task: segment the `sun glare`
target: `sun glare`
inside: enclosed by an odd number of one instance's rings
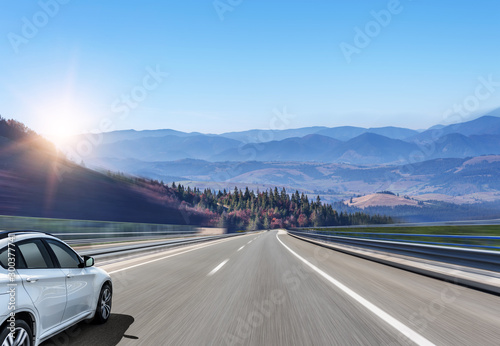
[[[42,120],[42,124],[40,124],[41,133],[49,140],[53,142],[57,147],[61,148],[68,144],[73,135],[83,132],[82,128],[84,119],[86,119],[85,111],[83,107],[71,97],[66,97],[62,99],[45,105],[41,105],[37,112]]]
[[[59,107],[61,108],[54,107],[53,110],[47,112],[43,118],[44,120],[44,135],[58,147],[61,147],[67,144],[70,138],[78,132],[77,123],[80,116],[79,112],[75,109],[71,109],[70,107]]]
[[[75,135],[74,130],[72,127],[65,124],[59,124],[53,128],[52,127],[53,131],[47,133],[45,136],[58,147],[60,148],[65,146],[65,145],[69,144],[69,141],[74,133]]]

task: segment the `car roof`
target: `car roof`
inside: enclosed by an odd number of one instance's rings
[[[27,239],[35,237],[49,238],[53,238],[57,239],[56,237],[51,234],[47,232],[38,231],[34,230],[13,230],[11,231],[0,231],[0,246],[2,246],[6,244],[3,244],[8,242],[9,235],[13,235],[17,238],[15,239],[18,240]]]
[[[6,238],[10,235],[8,234],[18,234],[23,233],[21,234],[28,233],[43,234],[53,236],[50,233],[41,231],[33,230],[12,230],[10,231],[0,231],[0,239]]]

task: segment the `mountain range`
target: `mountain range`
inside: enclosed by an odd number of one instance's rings
[[[118,131],[101,134],[101,142],[90,154],[83,157],[84,164],[95,169],[118,171],[168,182],[175,181],[197,188],[231,189],[235,186],[241,188],[266,189],[281,185],[289,190],[298,190],[312,196],[319,195],[326,202],[346,201],[351,198],[388,190],[403,196],[408,195],[416,201],[439,201],[444,203],[467,204],[485,203],[500,200],[500,117],[486,115],[463,123],[445,126],[440,124],[421,131],[395,127],[365,128],[344,126],[335,128],[313,127],[275,131],[267,130],[255,130],[219,134],[187,133],[171,130],[137,131]],[[86,140],[85,136],[75,137],[73,150],[78,147],[78,143]]]
[[[235,162],[250,161],[344,163],[361,165],[402,164],[409,162],[419,162],[440,158],[463,158],[483,155],[500,154],[500,117],[486,115],[476,119],[463,123],[446,126],[437,126],[421,132],[409,129],[394,127],[371,128],[347,127],[328,128],[324,127],[313,127],[285,130],[255,130],[239,132],[225,133],[219,135],[183,132],[171,130],[136,131],[132,130],[108,132],[99,135],[99,144],[94,146],[92,152],[82,155],[85,163],[92,166],[107,159],[133,159],[150,162],[173,161],[187,159],[195,159],[216,162],[230,161]],[[80,143],[87,141],[86,135],[73,137],[70,152],[77,153]]]
[[[331,128],[317,127],[269,132],[267,136],[254,131],[218,135],[180,132],[175,130],[117,131],[92,136],[93,145],[88,146],[89,135],[74,137],[71,151],[81,156],[76,164],[57,153],[52,145],[20,123],[0,118],[0,214],[138,222],[203,224],[213,219],[210,213],[182,203],[178,191],[161,183],[174,181],[187,187],[212,190],[235,189],[267,190],[279,186],[291,191],[297,190],[315,198],[318,194],[324,202],[354,201],[352,207],[338,202],[335,208],[362,208],[364,203],[369,213],[391,214],[417,219],[424,208],[434,218],[489,217],[498,214],[500,202],[500,117],[484,116],[465,123],[448,126],[435,126],[424,132],[397,128],[362,129],[353,127]],[[402,202],[399,210],[373,209],[382,197],[361,197],[387,190],[393,194],[391,204]],[[251,134],[267,141],[253,142],[240,139]],[[93,149],[80,154],[79,148]],[[83,160],[86,167],[78,165]]]
[[[226,191],[213,194],[211,188],[202,190],[179,184],[167,184],[160,181],[113,172],[97,172],[72,162],[57,152],[55,146],[18,121],[0,118],[0,213],[8,228],[12,227],[11,220],[19,224],[25,221],[3,216],[22,216],[67,219],[74,219],[73,223],[80,224],[79,220],[110,221],[207,226],[225,228],[230,232],[234,231],[320,225],[328,226],[394,222],[390,217],[362,213],[357,210],[353,213],[337,213],[332,207],[297,193],[289,194],[283,189],[274,188],[274,192],[263,191],[256,193],[247,189]],[[99,228],[104,231],[113,225],[102,224]],[[123,225],[128,228],[137,230],[138,225]],[[47,219],[36,223],[45,224]]]
[[[176,181],[193,187],[217,189],[249,188],[264,190],[279,185],[290,191],[298,190],[312,196],[320,195],[323,200],[330,202],[345,200],[351,197],[379,192],[388,190],[401,195],[409,195],[423,201],[434,200],[457,204],[486,202],[500,199],[500,155],[491,155],[464,159],[460,158],[435,159],[417,163],[397,166],[363,166],[344,164],[293,162],[261,162],[257,161],[235,162],[213,162],[189,159],[165,162],[147,162],[130,159],[123,160],[109,159],[105,162],[109,169],[165,181]]]

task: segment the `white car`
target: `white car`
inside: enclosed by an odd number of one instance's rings
[[[0,346],[21,345],[36,346],[67,328],[83,320],[92,320],[97,323],[103,323],[110,319],[112,296],[112,282],[110,277],[104,270],[94,267],[94,258],[86,256],[81,257],[68,245],[52,235],[41,232],[29,231],[13,231],[9,232],[0,232]]]

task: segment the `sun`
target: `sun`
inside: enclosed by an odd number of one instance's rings
[[[68,124],[58,123],[57,125],[51,126],[50,131],[45,134],[45,137],[52,142],[59,148],[62,148],[70,143],[71,138],[75,135],[75,128]]]
[[[70,144],[71,139],[76,135],[83,132],[82,128],[84,119],[89,118],[81,104],[70,97],[66,97],[59,99],[50,101],[39,105],[37,112],[40,126],[41,134],[56,145],[58,148],[62,148]]]
[[[54,143],[58,149],[63,149],[72,143],[74,136],[82,132],[79,126],[78,118],[82,115],[76,111],[71,111],[67,112],[63,110],[55,110],[47,113],[42,119],[43,124],[41,134],[50,141]]]

